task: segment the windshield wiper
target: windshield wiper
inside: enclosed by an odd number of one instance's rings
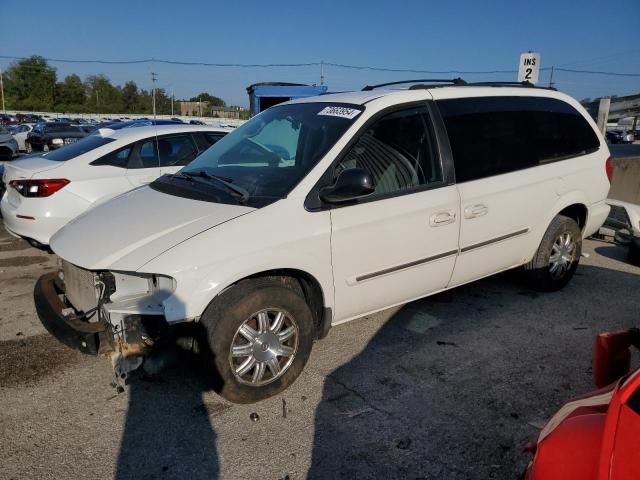
[[[194,171],[182,172],[174,174],[173,177],[180,178],[185,178],[191,181],[195,176],[202,178],[216,181],[241,198],[239,199],[244,203],[249,199],[250,193],[242,187],[233,184],[230,179],[209,173],[203,170],[199,171]]]

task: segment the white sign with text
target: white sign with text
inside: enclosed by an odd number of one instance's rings
[[[520,57],[518,76],[518,82],[528,82],[534,84],[538,83],[540,64],[540,53],[530,53],[522,53]]]

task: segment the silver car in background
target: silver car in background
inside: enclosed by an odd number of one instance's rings
[[[18,156],[19,152],[18,143],[8,129],[4,126],[0,126],[0,160],[11,160]]]

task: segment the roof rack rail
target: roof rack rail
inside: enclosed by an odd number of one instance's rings
[[[552,90],[557,90],[556,88],[552,87],[537,86],[527,81],[520,82],[508,81],[487,81],[483,82],[473,82],[466,84],[469,86],[493,86],[497,87],[504,86],[518,87],[529,88],[534,88]]]
[[[368,85],[363,88],[362,91],[370,91],[379,88],[388,86],[405,84],[412,83],[417,84],[432,83],[441,84],[464,85],[468,84],[462,79],[460,78],[456,78],[452,79],[426,79],[408,80],[391,82],[374,85]],[[428,88],[425,86],[419,85],[415,85],[409,88]]]

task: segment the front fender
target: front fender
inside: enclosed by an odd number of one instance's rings
[[[169,275],[176,280],[176,288],[173,295],[163,301],[167,322],[174,322],[198,318],[214,298],[227,287],[246,277],[269,270],[293,269],[305,272],[317,280],[323,292],[325,307],[333,308],[333,276],[331,267],[330,226],[330,212],[307,212],[299,202],[285,199],[263,208],[251,215],[244,216],[201,233],[175,246],[143,266],[139,272]]]

